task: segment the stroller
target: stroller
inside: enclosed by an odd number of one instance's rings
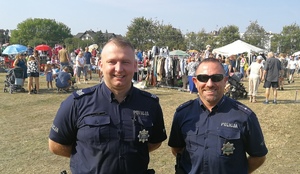
[[[236,99],[241,98],[243,99],[247,98],[248,93],[247,92],[243,84],[241,83],[240,82],[241,76],[238,74],[234,74],[230,76],[229,75],[228,83],[229,83],[225,88],[225,96],[230,97],[233,99],[238,100]]]
[[[5,86],[4,87],[4,92],[9,92],[11,95],[14,92],[19,92],[17,91],[24,92],[25,92],[25,89],[21,86],[23,85],[23,81],[24,73],[22,68],[13,68],[15,69],[10,69],[7,73],[6,78],[4,82]]]

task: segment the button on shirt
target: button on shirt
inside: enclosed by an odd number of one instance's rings
[[[180,164],[187,173],[194,174],[212,174],[216,173],[229,174],[247,174],[248,168],[246,152],[250,155],[260,157],[267,154],[267,149],[264,143],[264,139],[256,115],[248,108],[241,104],[224,96],[217,106],[213,108],[211,113],[205,108],[200,99],[196,99],[187,106],[176,111],[169,139],[169,146],[180,148],[185,147],[182,153]]]
[[[53,123],[49,138],[58,143],[68,145],[73,144],[73,149],[71,157],[70,167],[73,174],[79,173],[118,174],[142,174],[147,170],[149,161],[149,155],[147,143],[159,143],[166,139],[162,110],[157,99],[150,97],[152,95],[143,95],[147,93],[136,88],[132,87],[128,95],[123,102],[119,103],[115,100],[113,95],[104,83],[91,88],[92,92],[76,97],[70,96],[62,103],[60,108]]]

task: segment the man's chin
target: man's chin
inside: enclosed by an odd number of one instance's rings
[[[205,100],[210,103],[215,103],[217,101],[217,97],[215,96],[207,96],[206,95]]]

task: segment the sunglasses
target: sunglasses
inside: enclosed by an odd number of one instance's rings
[[[219,81],[223,80],[224,76],[223,74],[218,74],[208,75],[204,74],[200,74],[196,76],[197,80],[200,82],[207,82],[210,78],[212,81],[213,82],[221,82]]]

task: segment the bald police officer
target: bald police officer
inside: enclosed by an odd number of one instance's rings
[[[58,110],[51,129],[49,137],[49,150],[55,154],[67,157],[70,157],[70,167],[73,174],[95,173],[100,174],[143,174],[147,173],[150,152],[160,147],[162,141],[167,138],[164,125],[163,115],[159,100],[156,96],[133,87],[132,80],[134,73],[137,68],[133,46],[128,42],[119,38],[112,38],[104,47],[102,53],[101,66],[104,82],[95,86],[75,92],[64,101]]]
[[[240,103],[223,95],[227,79],[223,67],[217,59],[211,58],[207,58],[200,63],[196,71],[196,76],[192,78],[198,90],[199,98],[187,102],[178,107],[175,113],[173,121],[168,144],[171,148],[174,155],[182,155],[178,160],[177,167],[177,173],[200,174],[247,174],[252,172],[262,165],[265,160],[265,156],[268,152],[264,142],[264,138],[256,115],[247,107]]]

